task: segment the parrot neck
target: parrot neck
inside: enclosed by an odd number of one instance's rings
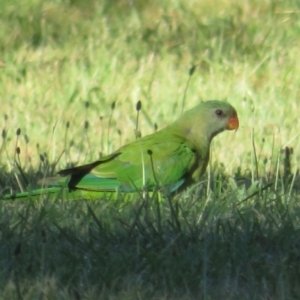
[[[213,134],[207,134],[211,132],[205,128],[202,129],[198,123],[196,126],[192,124],[183,124],[178,122],[179,123],[175,122],[171,128],[170,128],[173,134],[181,137],[187,144],[190,148],[195,150],[200,156],[200,157],[204,158],[208,157],[209,153],[210,145],[211,141],[214,136]],[[204,127],[206,126],[201,126]]]

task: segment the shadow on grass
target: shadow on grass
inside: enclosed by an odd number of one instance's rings
[[[298,281],[300,274],[299,196],[295,193],[288,197],[270,187],[243,202],[239,202],[239,195],[229,189],[219,192],[212,190],[208,193],[205,183],[172,199],[163,199],[157,194],[148,198],[122,199],[115,201],[102,200],[94,201],[78,201],[48,200],[13,202],[0,201],[0,238],[1,242],[0,255],[0,294],[29,299],[41,294],[47,297],[63,295],[62,299],[80,299],[89,295],[88,299],[107,299],[108,296],[125,299],[278,299],[296,299],[300,292]]]

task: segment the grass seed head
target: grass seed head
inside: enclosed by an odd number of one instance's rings
[[[114,100],[111,105],[111,110],[114,110],[116,105],[116,102]]]
[[[6,129],[3,129],[2,132],[2,139],[5,139],[7,135]]]
[[[43,164],[45,160],[45,159],[43,154],[40,154],[40,159]]]
[[[141,110],[142,106],[142,104],[140,100],[136,103],[136,110],[139,111]]]
[[[194,73],[196,69],[196,65],[192,65],[192,66],[189,71],[189,76],[192,76]]]

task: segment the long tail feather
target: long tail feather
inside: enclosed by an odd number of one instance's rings
[[[127,193],[125,194],[117,191],[113,192],[94,191],[79,189],[71,191],[67,188],[57,187],[49,187],[25,192],[0,196],[0,200],[38,200],[45,199],[54,200],[58,199],[65,200],[91,200],[102,199],[113,200],[126,197],[134,193]]]
[[[60,187],[48,187],[50,188],[45,188],[24,192],[12,194],[7,194],[2,197],[2,200],[15,200],[30,199],[37,200],[39,199],[48,197],[52,199],[58,197],[63,194],[65,189]]]

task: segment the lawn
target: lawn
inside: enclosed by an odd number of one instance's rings
[[[297,1],[237,0],[190,1],[178,0],[165,1],[119,0],[47,0],[2,0],[0,6],[0,103],[1,110],[0,173],[1,194],[37,187],[37,181],[44,176],[51,176],[61,169],[90,162],[135,139],[137,113],[136,102],[142,103],[138,126],[143,137],[173,122],[184,109],[191,108],[201,101],[216,99],[228,101],[237,109],[241,125],[237,132],[225,132],[214,139],[211,158],[207,173],[199,184],[170,199],[157,194],[112,200],[106,198],[95,201],[56,199],[13,201],[0,200],[0,299],[262,299],[300,299],[300,206],[298,164],[300,157],[299,123],[300,5]]]

